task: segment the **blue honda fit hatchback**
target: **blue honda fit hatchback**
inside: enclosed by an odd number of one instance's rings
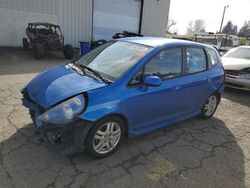
[[[160,38],[143,37],[139,38],[128,38],[111,41],[93,50],[84,56],[65,65],[53,67],[41,73],[32,80],[22,89],[23,99],[23,105],[29,109],[31,117],[40,133],[49,141],[53,142],[67,140],[73,150],[85,150],[93,156],[99,158],[107,156],[114,152],[119,146],[123,138],[135,136],[169,125],[194,116],[200,116],[206,119],[213,115],[219,103],[224,86],[224,72],[219,55],[215,49],[207,45],[186,41]]]

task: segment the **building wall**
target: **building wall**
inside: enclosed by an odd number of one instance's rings
[[[92,34],[92,0],[0,0],[0,46],[22,46],[22,38],[26,36],[25,31],[28,22],[36,22],[40,21],[45,22],[49,22],[60,25],[63,33],[65,37],[65,43],[69,43],[76,47],[79,47],[79,40],[86,41],[90,41]]]
[[[0,0],[0,46],[22,46],[22,38],[26,36],[25,31],[28,22],[49,22],[59,24],[65,37],[65,43],[70,43],[75,47],[79,47],[79,41],[90,41],[92,36],[93,10],[93,0]],[[151,36],[163,36],[165,32],[169,10],[170,0],[144,0],[141,28],[142,35]],[[133,0],[137,2],[142,0]]]
[[[69,43],[76,47],[79,47],[79,41],[87,41],[87,42],[91,41],[92,33],[92,0],[57,0],[58,2],[58,22],[64,34],[65,38],[65,43]]]
[[[141,0],[94,0],[93,25],[93,39],[97,40],[101,39],[110,40],[114,34],[119,32],[119,33],[125,30],[138,33],[139,31],[140,20],[141,4]]]
[[[165,33],[167,25],[168,16],[169,14],[170,0],[144,0],[143,11],[142,18],[141,33],[146,36],[163,36]]]
[[[17,10],[22,11],[34,12],[44,14],[52,14],[56,15],[57,8],[56,7],[58,2],[56,1],[58,0],[0,0],[0,8],[13,9]]]

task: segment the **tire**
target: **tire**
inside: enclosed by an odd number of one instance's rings
[[[24,50],[28,50],[29,48],[29,43],[27,39],[28,38],[23,38],[22,40],[23,48]]]
[[[35,121],[35,112],[33,110],[29,110],[29,113],[32,120],[34,124],[36,124]]]
[[[33,46],[33,48],[32,53],[33,51],[33,56],[37,59],[42,59],[44,55],[44,49],[42,45],[38,43],[34,43]]]
[[[92,128],[90,130],[87,136],[85,144],[86,152],[90,155],[95,158],[102,158],[106,157],[110,155],[116,151],[120,145],[125,135],[125,123],[119,118],[115,116],[111,116],[101,120],[94,124]]]
[[[202,108],[201,118],[206,119],[211,118],[215,112],[219,103],[219,98],[217,94],[211,94],[213,95],[209,96],[206,102]]]
[[[35,111],[31,110],[29,110],[29,113],[33,123],[35,127],[37,127],[35,117]],[[40,134],[41,132],[41,130],[37,129],[34,131],[34,134]],[[43,141],[41,137],[40,140],[41,141]]]
[[[74,49],[72,45],[68,44],[66,44],[63,48],[63,54],[66,59],[72,59],[74,56]]]

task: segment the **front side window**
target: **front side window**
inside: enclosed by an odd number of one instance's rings
[[[150,47],[138,44],[128,42],[118,41],[111,41],[93,50],[87,54],[76,61],[78,63],[88,67],[101,74],[103,77],[108,79],[114,81],[118,79],[127,71],[133,66],[142,58],[153,48],[151,47]]]
[[[199,48],[187,48],[186,51],[186,73],[189,74],[190,74],[203,71],[206,70],[206,57],[203,49]]]
[[[150,75],[154,75],[159,76],[162,80],[167,79],[169,79],[175,77],[180,76],[182,71],[182,48],[173,48],[171,49],[167,49],[162,51],[155,56],[145,65],[144,74],[145,76]]]

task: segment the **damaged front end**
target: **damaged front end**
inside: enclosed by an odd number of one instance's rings
[[[22,92],[23,96],[22,101],[23,105],[29,109],[31,117],[37,129],[36,133],[38,133],[42,136],[41,139],[42,141],[46,141],[53,144],[57,143],[60,147],[61,151],[65,154],[69,154],[84,151],[84,142],[87,135],[88,131],[91,126],[91,122],[88,122],[78,117],[85,109],[85,97],[81,94],[69,99],[62,102],[47,109],[45,109],[34,102],[33,102],[29,96],[27,89],[23,89]]]

